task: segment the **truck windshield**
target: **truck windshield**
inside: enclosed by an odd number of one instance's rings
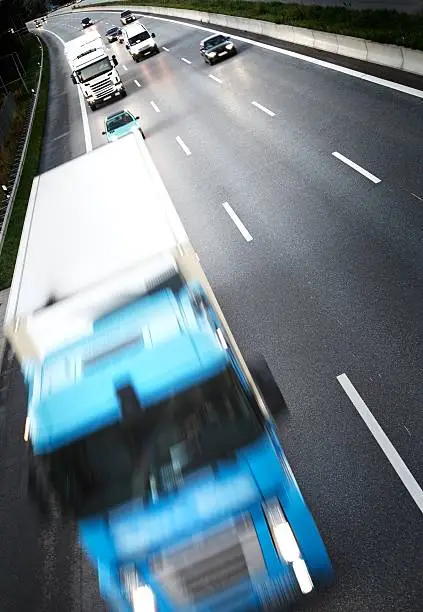
[[[113,68],[111,63],[108,57],[106,57],[82,69],[77,71],[77,75],[80,82],[86,82],[109,71]]]
[[[128,39],[129,45],[131,46],[137,44],[150,38],[150,34],[146,31],[142,31]]]
[[[115,424],[54,452],[46,458],[51,483],[65,507],[78,517],[100,513],[136,498],[146,503],[153,503],[162,495],[181,487],[189,475],[203,468],[215,468],[219,462],[234,460],[237,449],[251,443],[262,434],[256,403],[244,390],[233,370],[227,368],[223,373],[201,385],[166,400],[141,412],[138,420],[132,421],[130,426],[126,423]]]

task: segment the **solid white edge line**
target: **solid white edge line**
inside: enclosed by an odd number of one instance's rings
[[[229,204],[228,202],[223,202],[222,205],[238,229],[244,238],[248,242],[252,242],[253,238],[243,223],[235,212]]]
[[[224,82],[221,79],[212,74],[207,75],[212,79],[218,83],[222,84]]]
[[[357,164],[348,158],[338,152],[333,152],[332,155],[339,160],[358,172],[371,181],[376,184],[380,183],[382,179],[380,179]]]
[[[90,129],[85,101],[82,93],[79,87],[76,85],[80,105],[84,135],[86,151],[86,153],[90,152],[93,149]],[[50,30],[44,30],[57,38],[61,42],[64,47],[66,42],[59,36],[54,32]]]
[[[139,89],[141,86],[138,80],[135,79],[134,82]]]
[[[191,65],[192,62],[189,60],[183,57],[181,57],[181,61],[182,61],[187,64]]]
[[[241,36],[231,34],[231,38],[264,49],[268,50],[313,64],[363,80],[416,97],[423,99],[423,91],[391,81],[370,75],[366,73],[355,70],[302,54],[277,47],[273,45],[257,41]],[[152,15],[147,15],[140,11],[134,11],[149,18],[164,21],[207,32],[214,33],[219,33],[222,31],[215,29],[193,24],[187,23],[173,19]],[[345,58],[346,61],[354,58],[339,55],[340,59]],[[108,11],[112,14],[116,14],[116,11]],[[279,41],[283,44],[286,41]]]
[[[176,140],[181,148],[187,156],[193,155],[192,154],[190,150],[188,147],[184,142],[180,136],[176,136]]]
[[[164,51],[169,52],[169,49],[166,47],[164,46],[162,47]]]
[[[255,101],[250,102],[257,108],[259,109],[270,116],[273,117],[275,116],[275,113],[266,107]]]
[[[338,381],[370,431],[411,496],[421,512],[423,513],[423,491],[399,454],[388,438],[379,424],[345,373],[336,377]]]
[[[157,105],[154,101],[150,101],[150,103],[152,107],[155,111],[156,113],[160,113],[160,110]]]
[[[122,64],[122,68],[126,71],[128,71],[128,69],[126,65],[124,64]]]

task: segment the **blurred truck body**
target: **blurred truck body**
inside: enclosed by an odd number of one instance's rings
[[[140,134],[131,134],[34,178],[5,319],[5,332],[19,360],[28,388],[28,416],[25,431],[29,456],[29,490],[42,516],[48,517],[54,498],[64,516],[76,517],[82,546],[97,572],[101,594],[112,610],[152,612],[242,612],[285,608],[331,579],[331,565],[319,532],[300,492],[279,441],[272,415],[285,410],[283,398],[263,359],[244,361],[177,213]],[[111,197],[105,176],[137,176],[137,181],[122,181],[119,205]]]
[[[90,32],[65,43],[65,55],[71,68],[71,76],[73,83],[79,86],[88,104],[93,111],[100,105],[117,97],[125,98],[126,92],[116,67],[118,63],[115,54],[110,57],[107,49],[100,35],[96,32]]]

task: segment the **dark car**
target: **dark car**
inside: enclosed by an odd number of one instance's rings
[[[206,63],[212,65],[216,62],[226,57],[235,55],[237,52],[236,48],[230,37],[222,34],[214,35],[200,41],[200,53],[204,58]]]
[[[87,18],[82,19],[81,22],[83,29],[84,29],[93,25],[93,23],[91,19],[87,17]]]
[[[125,25],[130,23],[136,20],[137,18],[130,10],[126,10],[121,13],[120,18],[122,24]]]
[[[122,36],[122,31],[117,27],[115,26],[106,31],[106,35],[108,42],[113,42],[117,40]]]

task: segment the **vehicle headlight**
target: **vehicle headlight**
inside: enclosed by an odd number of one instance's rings
[[[137,571],[134,565],[124,567],[121,571],[121,579],[123,583],[126,594],[131,604],[133,612],[156,612],[156,605],[154,593],[150,587],[142,583],[140,579]]]
[[[208,57],[212,58],[216,56],[216,52],[212,51],[213,52],[208,52],[207,55]]]
[[[113,142],[117,140],[119,138],[115,135],[110,135],[110,141]]]
[[[276,498],[265,505],[264,510],[275,546],[279,554],[287,564],[291,564],[301,590],[305,594],[311,592],[313,588],[313,583],[305,563],[303,559],[294,534],[286,518],[279,502]]]
[[[232,43],[228,43],[225,47],[227,50],[231,50],[234,46],[235,45],[231,42]]]

